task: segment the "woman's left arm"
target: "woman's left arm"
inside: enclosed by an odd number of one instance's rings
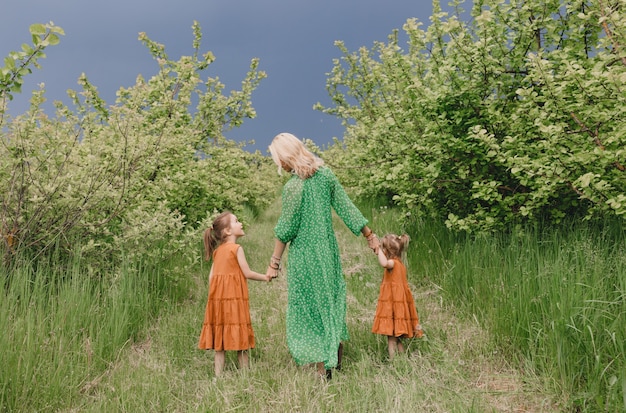
[[[327,171],[333,186],[332,191],[331,205],[337,214],[355,235],[359,232],[367,239],[368,247],[376,254],[379,247],[379,240],[373,232],[367,225],[368,221],[354,204],[337,178],[331,170]]]
[[[361,231],[362,235],[366,238],[368,243],[368,247],[375,253],[378,254],[379,249],[380,245],[378,239],[371,229],[366,225],[361,229]]]
[[[360,211],[354,204],[337,178],[331,170],[327,168],[326,172],[332,186],[331,191],[331,205],[337,214],[351,231],[356,235],[360,232],[363,233],[368,223],[367,219],[363,215]]]

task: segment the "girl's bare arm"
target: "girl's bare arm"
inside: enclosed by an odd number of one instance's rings
[[[251,270],[248,264],[244,253],[243,248],[239,247],[237,251],[237,256],[238,262],[244,276],[248,279],[259,281],[271,281],[272,277],[266,274],[262,274]]]
[[[389,269],[393,269],[394,267],[394,260],[390,259],[387,259],[382,250],[382,248],[378,248],[377,254],[379,263],[383,268]]]
[[[209,280],[209,286],[213,275],[213,264],[212,264],[210,269]]]

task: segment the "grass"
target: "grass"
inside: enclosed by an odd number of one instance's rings
[[[123,268],[106,279],[100,279],[85,273],[80,257],[74,257],[65,270],[56,262],[39,262],[36,267],[30,262],[24,262],[12,271],[1,270],[0,274],[3,296],[0,302],[0,327],[4,333],[0,337],[0,411],[58,411],[82,398],[82,392],[91,386],[94,377],[98,377],[122,354],[129,343],[142,337],[146,322],[152,315],[166,307],[161,298],[170,293],[159,270],[151,267]]]
[[[621,411],[626,409],[626,266],[626,255],[622,247],[626,244],[626,235],[620,226],[608,223],[583,225],[579,224],[546,232],[533,229],[495,236],[477,237],[470,243],[459,244],[454,254],[454,266],[441,277],[441,284],[457,302],[469,312],[478,315],[482,323],[494,336],[498,346],[523,361],[518,365],[531,367],[540,374],[549,378],[546,384],[575,411]]]
[[[105,288],[84,277],[73,277],[52,297],[37,280],[51,278],[24,273],[20,279],[35,280],[4,285],[8,299],[0,302],[0,326],[6,333],[0,339],[4,351],[0,355],[0,411],[109,412],[224,412],[229,411],[288,412],[349,412],[408,411],[449,412],[513,412],[622,411],[626,406],[619,397],[624,364],[623,331],[624,301],[623,252],[607,243],[616,236],[594,240],[591,233],[572,238],[553,234],[524,233],[513,236],[473,238],[455,236],[431,223],[418,223],[403,229],[396,211],[375,207],[363,208],[377,234],[409,232],[411,239],[408,261],[409,279],[426,337],[408,342],[408,352],[389,362],[384,337],[370,333],[382,271],[362,237],[355,237],[337,220],[336,227],[348,289],[348,325],[351,339],[345,343],[343,369],[328,383],[318,379],[311,368],[295,366],[287,349],[285,335],[286,280],[282,277],[269,283],[249,282],[251,313],[257,344],[251,352],[251,369],[244,371],[237,370],[235,354],[227,353],[226,374],[216,381],[213,376],[213,353],[196,349],[207,295],[208,266],[203,263],[190,275],[192,286],[183,299],[173,300],[166,294],[150,293],[156,286],[129,269]],[[278,216],[278,204],[258,217],[242,216],[247,235],[240,240],[252,269],[264,271],[273,247],[273,227]],[[167,288],[163,280],[156,282],[160,289]]]
[[[237,371],[234,354],[228,354],[226,375],[218,380],[213,380],[212,353],[199,351],[196,347],[207,292],[206,281],[208,268],[201,268],[195,276],[196,286],[187,301],[155,322],[144,341],[131,345],[84,399],[70,407],[78,411],[166,411],[171,412],[208,411],[295,411],[308,412],[385,411],[478,412],[511,410],[528,405],[530,411],[540,411],[551,404],[549,395],[537,397],[538,389],[533,387],[534,378],[522,378],[496,353],[475,320],[463,321],[454,317],[454,311],[444,306],[438,288],[425,281],[418,281],[426,287],[414,292],[428,339],[410,341],[408,353],[390,363],[386,358],[386,339],[370,332],[377,297],[381,271],[363,239],[348,233],[343,224],[336,224],[348,286],[348,321],[351,338],[345,345],[344,368],[326,384],[316,378],[312,369],[295,366],[289,355],[285,338],[286,283],[283,277],[268,284],[250,281],[251,313],[258,345],[251,353],[251,370]],[[246,228],[247,235],[241,241],[251,266],[261,272],[265,267],[273,246],[272,228],[277,218],[277,207]],[[392,228],[397,220],[390,213],[377,216],[376,228]]]

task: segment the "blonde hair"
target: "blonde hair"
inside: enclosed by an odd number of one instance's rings
[[[394,258],[403,259],[406,248],[411,238],[406,234],[400,236],[393,234],[386,234],[381,240],[381,244],[384,255],[388,258]]]
[[[212,258],[213,253],[219,244],[223,242],[225,238],[225,230],[230,226],[230,216],[233,214],[229,211],[224,211],[215,218],[211,226],[205,230],[203,235],[204,253],[205,251],[204,257],[207,262]]]
[[[283,164],[292,169],[292,171],[302,179],[306,179],[313,175],[325,162],[308,150],[302,141],[292,134],[288,133],[281,133],[275,136],[269,147],[271,155],[278,168],[278,173],[281,174]]]

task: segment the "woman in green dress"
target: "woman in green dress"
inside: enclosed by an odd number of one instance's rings
[[[367,239],[369,247],[375,252],[378,248],[378,239],[367,225],[368,221],[352,202],[334,174],[318,157],[311,153],[297,137],[288,133],[281,133],[274,138],[269,148],[273,159],[280,169],[293,174],[283,188],[281,214],[274,229],[276,240],[268,271],[269,276],[276,276],[285,247],[289,244],[287,273],[288,301],[286,316],[287,345],[297,365],[315,364],[320,375],[331,378],[331,368],[341,368],[342,342],[348,339],[346,320],[346,286],[342,271],[338,245],[332,225],[332,209],[355,235],[361,234]]]

